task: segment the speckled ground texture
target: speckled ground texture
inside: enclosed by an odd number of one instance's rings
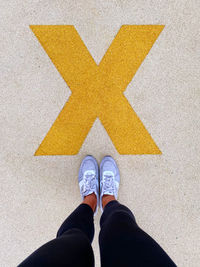
[[[157,1],[142,0],[138,1],[124,0],[93,1],[89,0],[70,1],[66,0],[40,1],[0,0],[1,21],[0,36],[0,60],[1,116],[0,145],[1,149],[0,172],[0,215],[0,266],[15,266],[42,244],[54,238],[57,230],[64,219],[81,201],[77,179],[79,166],[85,154],[92,154],[100,161],[104,155],[111,154],[117,161],[121,174],[121,182],[119,194],[119,200],[130,208],[135,214],[138,224],[158,242],[179,266],[199,266],[200,258],[200,162],[200,101],[199,72],[200,53],[199,16],[200,4],[199,0],[167,0]],[[99,62],[122,24],[162,24],[166,26],[125,92],[127,98],[161,150],[163,155],[119,155],[99,120],[96,120],[78,155],[74,156],[43,156],[35,157],[34,153],[58,115],[70,94],[70,90],[29,28],[29,24],[70,24],[75,26],[96,62]],[[96,233],[93,244],[96,266],[100,266],[98,239],[100,211],[95,218]]]

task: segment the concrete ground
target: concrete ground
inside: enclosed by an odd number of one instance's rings
[[[119,200],[133,210],[139,225],[159,243],[179,266],[200,266],[200,164],[200,103],[199,68],[200,52],[199,18],[200,2],[196,0],[150,0],[140,0],[136,1],[126,0],[93,1],[89,0],[70,1],[56,0],[52,1],[42,0],[25,1],[15,0],[0,0],[1,27],[0,32],[0,53],[1,63],[0,70],[1,106],[0,110],[1,134],[0,142],[1,148],[0,175],[0,215],[0,266],[15,266],[42,244],[54,238],[57,230],[64,219],[81,201],[77,180],[79,166],[85,154],[92,154],[100,161],[104,155],[109,154],[115,158],[121,171],[121,182],[119,194]],[[98,64],[122,24],[162,24],[166,25],[163,31],[126,90],[125,95],[162,152],[162,155],[119,155],[99,120],[95,122],[78,155],[74,156],[33,156],[36,150],[55,120],[70,94],[70,90],[29,28],[30,24],[43,24],[50,25],[59,24],[74,25]],[[95,253],[96,266],[100,266],[98,239],[100,211],[95,218],[96,233],[93,245]]]

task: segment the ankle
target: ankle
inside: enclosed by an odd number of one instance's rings
[[[97,198],[95,194],[96,193],[92,193],[92,194],[85,196],[83,202],[81,203],[89,205],[92,209],[93,211],[94,212],[96,208],[97,204]]]
[[[103,210],[105,206],[111,201],[116,200],[116,199],[114,195],[103,195],[102,200],[102,204]]]

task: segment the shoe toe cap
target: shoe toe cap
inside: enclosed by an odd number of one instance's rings
[[[94,171],[97,176],[97,168],[95,160],[92,156],[86,156],[82,162],[80,167],[79,174],[79,182],[82,179],[83,175],[85,172],[91,170],[89,171]]]

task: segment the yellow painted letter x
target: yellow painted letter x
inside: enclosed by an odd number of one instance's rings
[[[160,25],[123,25],[119,31],[99,65],[97,65],[74,27],[70,25],[36,25],[31,28],[46,52],[69,87],[72,93],[53,125],[42,142],[35,154],[36,155],[73,155],[78,153],[84,141],[96,118],[99,118],[106,130],[117,150],[121,154],[160,154],[160,151],[127,100],[123,93],[146,56],[161,32],[164,26]]]

